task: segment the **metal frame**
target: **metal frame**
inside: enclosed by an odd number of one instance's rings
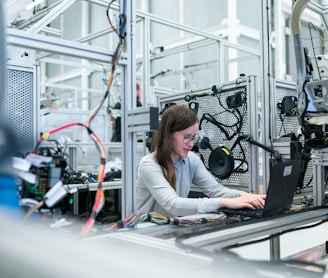
[[[50,37],[19,30],[8,29],[7,32],[7,44],[15,46],[21,46],[28,48],[75,57],[108,63],[114,52],[97,47],[92,46]],[[124,94],[123,99],[123,104],[124,115],[122,118],[124,127],[126,127],[127,110],[133,107],[132,103],[135,101],[134,92],[135,84],[135,66],[134,43],[133,39],[135,10],[133,1],[128,0],[126,5],[127,9],[126,13],[128,25],[127,26],[127,52],[123,55],[118,64],[123,66],[125,79],[124,90],[130,92],[130,94]],[[122,217],[126,216],[134,211],[136,207],[134,182],[136,175],[136,169],[132,165],[136,164],[136,141],[136,134],[128,133],[126,128],[123,129],[123,150],[124,164],[122,192],[123,205],[122,212]]]
[[[37,33],[47,26],[50,22],[54,19],[64,10],[68,8],[78,0],[63,0],[62,2],[55,7],[45,16],[32,26],[28,31],[32,33]]]
[[[4,12],[3,1],[1,1],[0,6],[0,57],[0,91],[4,93],[6,85],[6,73],[5,68],[6,70],[7,56],[6,45],[7,41],[5,27],[4,16]],[[1,112],[0,113],[3,113],[5,107],[3,107],[4,105],[4,94],[0,94],[0,108]],[[0,120],[0,124],[5,124],[3,123],[2,123]],[[1,117],[4,116],[0,114]]]
[[[276,260],[280,259],[280,249],[279,234],[284,232],[304,225],[313,223],[317,221],[328,219],[328,209],[324,208],[315,210],[302,212],[271,219],[265,221],[261,220],[248,224],[247,221],[243,224],[236,227],[231,225],[224,229],[211,232],[211,231],[199,234],[183,236],[179,239],[180,242],[186,249],[191,248],[204,249],[208,251],[214,251],[226,248],[245,241],[249,241],[270,235],[276,235],[270,241],[270,260]]]
[[[128,35],[126,39],[127,57],[127,66],[123,68],[124,84],[122,98],[123,115],[121,123],[122,125],[122,139],[123,153],[122,176],[123,187],[122,194],[122,217],[132,214],[137,209],[136,190],[136,172],[137,160],[136,155],[137,135],[135,132],[128,130],[128,124],[129,110],[136,107],[136,100],[135,96],[136,80],[135,71],[136,73],[135,43],[134,39],[136,18],[135,11],[135,1],[131,0],[126,0],[126,8],[125,12],[127,25],[126,26],[126,32]]]
[[[325,187],[327,183],[327,178],[325,174],[325,166],[328,166],[328,148],[323,148],[325,149],[312,149],[311,153],[311,157],[313,166],[313,202],[315,206],[318,206],[323,205],[324,201],[325,193]]]
[[[100,242],[104,244],[110,243],[114,239],[125,242],[127,244],[132,244],[136,248],[144,248],[152,252],[158,250],[163,253],[173,256],[177,255],[184,260],[194,257],[198,260],[211,256],[211,254],[218,254],[226,248],[229,248],[240,243],[251,242],[271,235],[270,244],[270,260],[273,261],[282,259],[280,252],[280,235],[288,232],[292,232],[298,228],[303,228],[308,224],[310,229],[316,221],[328,221],[328,208],[321,208],[316,210],[301,212],[272,219],[253,221],[252,220],[230,224],[220,224],[223,226],[216,226],[211,229],[205,229],[198,232],[192,233],[188,227],[179,227],[175,225],[143,225],[142,223],[135,229],[123,232],[110,233],[89,238],[87,241]],[[171,234],[180,234],[180,236],[170,237]],[[163,239],[161,237],[167,237],[170,239]],[[181,229],[181,233],[176,232]]]
[[[113,52],[106,49],[101,48],[89,45],[85,45],[78,43],[61,39],[54,38],[47,36],[36,34],[29,33],[25,31],[18,30],[12,29],[7,29],[7,43],[11,45],[18,46],[60,54],[86,59],[88,59],[108,63],[113,55]],[[123,55],[123,58],[119,62],[120,66],[126,64],[126,60]]]
[[[261,36],[261,51],[259,51],[228,42],[222,38],[214,34],[207,33],[202,30],[174,22],[151,14],[138,11],[135,10],[135,3],[127,2],[127,16],[133,21],[128,21],[129,26],[127,30],[128,51],[119,62],[119,64],[130,69],[124,71],[124,77],[125,83],[123,91],[128,92],[133,92],[135,68],[129,67],[135,65],[135,52],[132,38],[135,33],[134,26],[137,21],[141,19],[143,34],[143,42],[144,46],[142,54],[145,62],[143,66],[144,84],[144,96],[150,95],[149,91],[150,61],[154,59],[158,59],[165,55],[170,55],[181,52],[183,48],[198,47],[211,42],[218,44],[218,81],[224,80],[224,58],[223,60],[225,47],[236,49],[259,57],[262,69],[260,79],[261,88],[255,88],[263,93],[261,97],[265,96],[267,100],[270,93],[270,82],[268,77],[271,71],[267,68],[270,63],[267,21],[268,23],[268,16],[267,12],[270,8],[261,0],[262,17]],[[73,42],[33,33],[34,32],[44,31],[48,22],[52,20],[56,17],[56,12],[60,9],[64,10],[76,1],[65,1],[53,6],[53,12],[44,15],[44,19],[38,16],[39,22],[30,20],[25,26],[21,25],[18,28],[29,28],[28,23],[35,25],[29,29],[29,32],[11,29],[7,30],[8,44],[42,50],[42,51],[55,53],[108,63],[109,57],[113,56],[113,52],[90,45],[83,45],[79,42],[86,42],[100,36],[108,34],[111,31],[105,30],[101,30],[88,35]],[[182,40],[180,45],[176,46],[169,46],[166,51],[158,55],[150,55],[148,46],[149,38],[149,29],[151,22],[158,23],[187,32],[196,36],[192,41]],[[127,110],[132,109],[133,105],[134,97],[127,93],[125,97],[123,109]],[[87,2],[104,6],[108,6],[108,1],[96,0],[90,0]],[[129,131],[125,131],[124,141],[128,141],[135,139],[134,136],[128,136]],[[127,148],[126,154],[130,155],[132,146],[129,141],[125,147]],[[264,103],[264,111],[269,111],[270,103]],[[264,117],[265,129],[269,126],[268,120]],[[314,10],[322,10],[313,5],[309,6]],[[128,173],[134,167],[135,164],[127,168]],[[129,182],[135,182],[135,179],[129,179]],[[114,4],[113,7],[119,9],[120,7]],[[267,133],[264,133],[264,138],[268,138]],[[127,211],[133,211],[133,209],[127,209]],[[128,155],[127,160],[131,161]],[[131,201],[134,197],[128,198]],[[263,168],[267,168],[265,164]]]

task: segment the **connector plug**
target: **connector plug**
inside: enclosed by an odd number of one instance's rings
[[[67,194],[66,190],[63,187],[62,181],[58,181],[45,195],[44,198],[45,204],[50,208],[52,207],[65,197]]]

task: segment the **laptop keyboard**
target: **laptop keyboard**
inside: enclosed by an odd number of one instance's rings
[[[262,217],[263,215],[263,209],[256,209],[256,210],[244,208],[245,209],[237,209],[229,210],[230,213],[233,214],[246,216],[253,217]],[[222,209],[223,212],[228,212],[228,210],[226,209]]]

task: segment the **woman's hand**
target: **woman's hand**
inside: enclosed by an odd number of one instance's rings
[[[223,207],[227,208],[238,209],[242,208],[257,209],[261,209],[264,207],[266,195],[254,194],[244,192],[240,194],[240,197],[232,198],[220,198],[220,207],[223,208]]]

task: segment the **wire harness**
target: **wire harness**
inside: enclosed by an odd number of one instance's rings
[[[48,138],[50,135],[65,129],[70,128],[74,126],[78,126],[82,127],[86,129],[89,135],[94,142],[100,155],[100,168],[97,179],[98,185],[94,203],[89,217],[80,232],[81,236],[87,235],[90,230],[95,222],[96,216],[102,209],[105,202],[104,191],[103,193],[102,185],[104,178],[106,159],[106,150],[102,142],[99,137],[94,133],[90,127],[91,123],[96,116],[100,109],[103,105],[106,99],[108,98],[113,81],[117,63],[121,55],[122,50],[124,43],[125,35],[126,16],[124,13],[120,14],[120,19],[116,30],[109,17],[109,13],[110,5],[116,0],[112,0],[109,4],[106,11],[106,15],[108,19],[110,26],[118,36],[119,39],[115,50],[112,59],[112,65],[110,74],[108,79],[105,93],[103,97],[100,101],[98,105],[92,110],[87,119],[85,123],[74,122],[63,125],[50,131],[43,134],[37,143],[32,153],[37,153],[37,152],[42,141]],[[41,207],[44,203],[44,200],[41,200],[35,207],[31,209],[25,217],[25,219],[34,211]]]
[[[226,214],[208,214],[191,216],[181,217],[168,217],[155,212],[145,213],[138,211],[104,229],[104,231],[110,232],[125,228],[134,228],[140,223],[146,222],[150,222],[154,223],[158,225],[163,225],[168,224],[182,226],[189,226],[193,225],[204,224],[217,221],[222,220],[226,218]]]

